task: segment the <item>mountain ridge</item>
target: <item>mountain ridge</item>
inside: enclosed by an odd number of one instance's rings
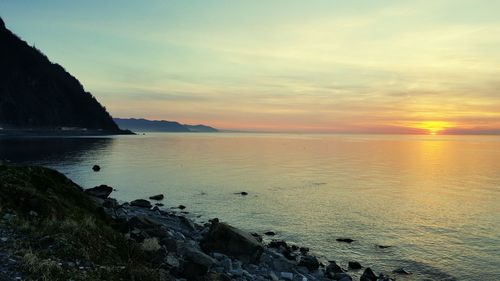
[[[125,129],[138,132],[218,132],[218,130],[212,127],[200,124],[196,125],[181,124],[181,123],[175,121],[159,120],[150,120],[142,118],[112,118],[115,122],[121,129]]]

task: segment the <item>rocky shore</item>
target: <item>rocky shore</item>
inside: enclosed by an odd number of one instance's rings
[[[360,281],[395,280],[383,274],[378,274],[354,261],[342,266],[333,261],[321,261],[306,248],[281,240],[271,240],[265,244],[261,235],[240,230],[215,218],[204,224],[200,224],[186,217],[179,208],[169,208],[160,203],[164,196],[158,195],[122,203],[110,197],[114,188],[104,185],[84,190],[56,171],[39,167],[16,167],[2,165],[0,171],[0,280],[227,280],[333,280],[346,281],[353,280],[349,271],[362,272]]]

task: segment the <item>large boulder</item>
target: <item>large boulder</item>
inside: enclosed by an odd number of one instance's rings
[[[310,271],[314,271],[318,269],[320,264],[317,258],[311,255],[304,255],[306,256],[302,256],[299,263],[299,266],[303,266],[307,268]]]
[[[130,205],[133,206],[144,208],[151,208],[152,206],[152,205],[148,200],[142,199],[138,199],[130,202]]]
[[[214,220],[211,225],[209,230],[201,241],[200,245],[205,252],[219,252],[240,260],[245,263],[258,263],[263,251],[263,247],[261,243],[254,238],[251,234],[233,227],[225,223],[219,223],[218,221]]]
[[[179,249],[185,261],[183,265],[183,274],[186,279],[191,281],[203,280],[203,277],[208,271],[217,261],[211,257],[202,252],[196,248],[190,245],[186,244],[182,244]]]
[[[85,193],[91,196],[103,199],[109,198],[107,197],[112,193],[113,189],[113,188],[107,185],[101,185],[88,189],[84,190]]]
[[[360,281],[377,281],[377,277],[375,273],[368,267],[368,269],[367,267],[360,278]]]

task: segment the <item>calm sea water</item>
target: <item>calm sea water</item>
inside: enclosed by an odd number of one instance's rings
[[[203,222],[215,216],[243,229],[261,232],[272,230],[278,232],[277,236],[311,248],[317,254],[344,264],[351,259],[380,271],[389,272],[399,267],[412,271],[414,275],[397,280],[500,280],[500,136],[396,136],[253,134],[221,134],[153,134],[104,138],[68,138],[0,139],[0,158],[19,163],[41,164],[59,170],[84,187],[107,184],[116,188],[115,197],[122,200],[142,198],[164,192],[168,206],[186,205],[192,216]],[[350,245],[334,241],[339,237],[349,237],[357,240]],[[103,169],[96,174],[90,170],[93,164],[99,164]],[[388,249],[380,249],[375,245],[389,245]],[[248,196],[234,195],[247,190]]]

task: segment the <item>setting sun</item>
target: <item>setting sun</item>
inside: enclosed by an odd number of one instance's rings
[[[437,134],[445,129],[452,127],[452,126],[453,125],[448,122],[442,121],[423,121],[425,122],[421,122],[416,125],[416,128],[426,130],[429,134],[433,135]]]

